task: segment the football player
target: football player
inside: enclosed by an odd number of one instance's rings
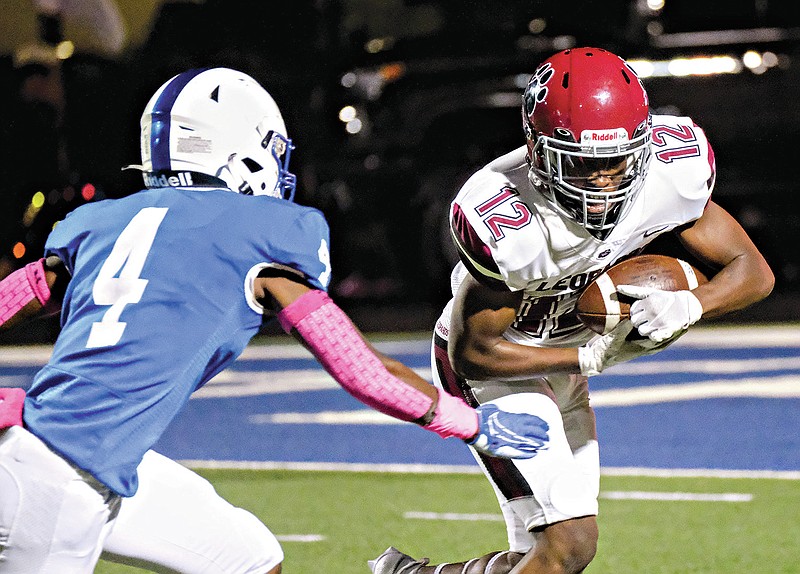
[[[433,566],[390,548],[370,564],[375,574],[529,574],[582,572],[595,556],[598,531],[599,456],[594,414],[590,406],[587,378],[612,365],[664,347],[702,317],[714,317],[750,305],[769,295],[775,281],[769,266],[740,225],[710,198],[715,178],[714,155],[704,132],[690,118],[650,114],[647,93],[634,71],[618,56],[598,48],[575,48],[555,54],[537,68],[523,93],[522,115],[526,144],[478,170],[461,188],[451,205],[450,225],[461,258],[452,274],[453,297],[436,323],[432,352],[436,385],[474,405],[517,403],[549,424],[549,439],[537,455],[529,460],[503,461],[473,453],[496,493],[506,523],[509,549],[463,562]],[[638,300],[631,307],[631,319],[599,338],[576,319],[575,303],[583,288],[611,264],[638,252],[661,233],[674,232],[688,251],[718,271],[708,283],[690,291],[667,292],[628,286],[619,289]],[[625,338],[634,327],[646,340],[640,343]]]
[[[118,200],[108,200],[79,207],[58,224],[47,240],[44,258],[12,273],[0,283],[0,323],[12,324],[62,298],[61,329],[48,364],[38,372],[23,403],[18,388],[0,397],[0,573],[37,574],[92,572],[102,550],[107,558],[171,573],[279,573],[284,554],[274,535],[251,514],[226,502],[198,475],[150,449],[196,390],[231,363],[259,330],[264,312],[274,312],[285,330],[294,334],[350,394],[386,414],[416,423],[444,437],[463,438],[485,454],[530,457],[547,438],[547,427],[542,420],[499,410],[493,405],[474,409],[458,398],[435,388],[404,365],[375,351],[326,293],[331,273],[327,224],[319,211],[292,203],[296,181],[288,166],[292,147],[280,111],[269,94],[253,78],[229,68],[184,71],[163,84],[151,98],[141,118],[141,148],[145,190]]]

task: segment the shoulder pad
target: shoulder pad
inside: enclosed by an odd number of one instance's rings
[[[507,290],[505,283],[498,266],[492,257],[490,248],[482,241],[469,222],[458,204],[453,202],[451,213],[451,219],[450,223],[451,233],[460,259],[473,277],[481,283],[493,288]]]

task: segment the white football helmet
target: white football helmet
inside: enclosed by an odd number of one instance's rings
[[[225,187],[243,194],[266,195],[293,200],[297,177],[288,171],[290,154],[293,147],[279,109],[270,94],[249,75],[227,68],[189,70],[173,77],[159,88],[149,101],[141,117],[141,166],[131,166],[142,169],[146,187]]]

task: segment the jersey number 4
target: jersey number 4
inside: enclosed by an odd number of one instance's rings
[[[168,210],[164,208],[148,207],[138,212],[118,236],[109,255],[102,265],[92,289],[94,303],[99,306],[110,306],[100,322],[93,323],[86,347],[91,348],[106,347],[116,345],[121,338],[127,324],[118,320],[126,305],[139,302],[148,283],[148,279],[142,279],[140,275],[158,230]]]

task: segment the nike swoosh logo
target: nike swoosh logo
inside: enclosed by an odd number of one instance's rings
[[[670,226],[668,225],[663,225],[663,226],[647,230],[644,234],[645,238],[657,233],[661,232],[665,230]]]

